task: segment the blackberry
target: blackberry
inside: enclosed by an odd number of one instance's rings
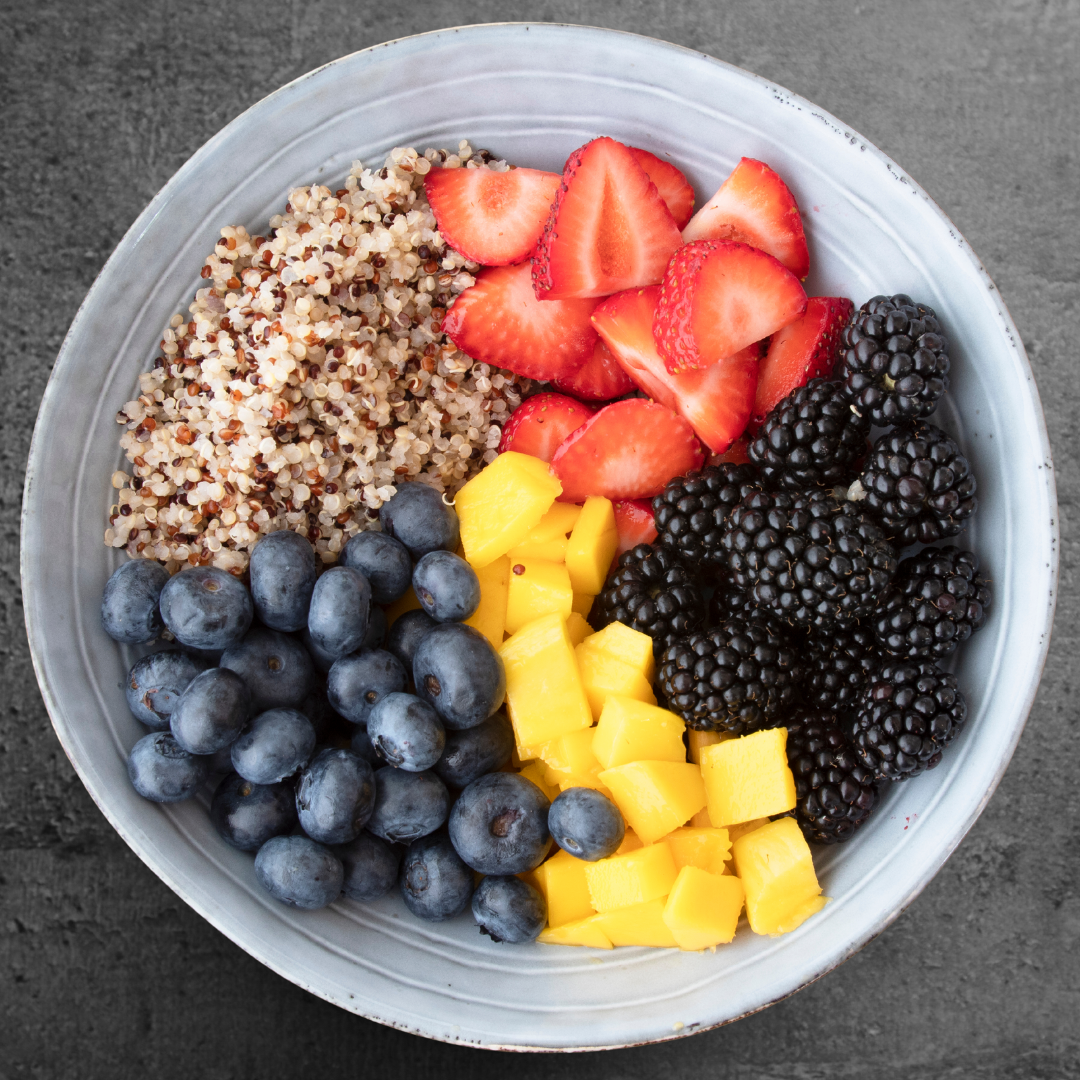
[[[851,838],[856,828],[867,820],[877,801],[874,773],[860,762],[851,743],[831,713],[801,711],[786,723],[788,762],[794,777],[797,800],[794,815],[808,841],[823,844],[839,843]]]
[[[749,621],[766,622],[777,632],[790,629],[787,624],[777,620],[772,609],[763,607],[755,603],[746,592],[729,582],[716,587],[708,602],[707,617],[707,625],[713,626],[735,616]]]
[[[691,729],[726,731],[740,736],[766,726],[795,701],[794,652],[765,624],[732,618],[709,630],[693,634],[669,646],[661,656],[658,681],[670,709],[681,717]]]
[[[961,730],[967,716],[966,698],[958,688],[955,676],[942,670],[931,660],[892,662],[885,664],[864,689],[857,704],[853,740],[856,752],[864,765],[881,780],[902,780],[934,767],[940,762],[943,749]]]
[[[837,378],[843,378],[855,406],[875,424],[889,426],[907,420],[929,416],[949,386],[948,341],[932,308],[912,301],[907,295],[899,294],[892,297],[876,296],[862,306],[841,335],[842,350],[835,374]]]
[[[849,483],[857,473],[858,462],[866,456],[866,438],[870,429],[870,418],[855,410],[844,383],[815,379],[795,389],[771,410],[748,447],[749,458],[760,467],[766,486],[794,491],[814,486],[831,486]]]
[[[805,646],[802,661],[803,677],[801,687],[803,700],[809,708],[831,712],[847,712],[854,707],[858,697],[870,677],[881,667],[883,660],[873,631],[866,627],[854,626],[847,629],[832,630],[827,637],[811,637]]]
[[[654,651],[657,655],[679,638],[697,629],[704,620],[704,601],[698,581],[670,548],[640,544],[620,556],[614,573],[595,600],[589,616],[589,624],[597,630],[616,620],[653,637]]]
[[[654,498],[652,504],[658,536],[655,543],[673,549],[686,564],[705,572],[722,569],[727,563],[719,540],[731,510],[744,498],[753,492],[763,490],[756,468],[745,464],[723,463],[671,479],[662,493]]]
[[[752,494],[735,509],[722,539],[734,585],[747,593],[751,601],[792,625],[827,630],[837,625],[844,626],[871,615],[897,569],[895,553],[878,524],[854,503],[841,502],[823,488],[795,494],[780,492]]]
[[[849,491],[849,498],[863,502],[878,518],[896,544],[901,547],[917,543],[929,543],[958,534],[977,508],[976,483],[969,464],[954,440],[938,427],[922,422],[896,428],[879,438],[872,449],[860,478]]]
[[[875,615],[873,627],[881,647],[893,656],[911,658],[942,658],[949,655],[984,624],[991,597],[988,581],[979,571],[978,557],[973,553],[950,545],[939,549],[929,548],[901,562],[892,587],[882,601]]]

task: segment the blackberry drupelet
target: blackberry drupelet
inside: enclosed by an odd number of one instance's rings
[[[772,409],[748,446],[749,458],[760,467],[765,486],[792,491],[818,486],[832,486],[849,483],[857,474],[859,461],[866,456],[870,419],[854,407],[844,383],[815,379],[798,387]]]
[[[840,727],[835,716],[828,712],[800,711],[786,723],[788,762],[794,777],[797,800],[794,815],[808,841],[823,844],[842,842],[851,838],[856,828],[868,819],[877,801],[874,773],[860,762],[849,739]]]
[[[745,591],[753,602],[789,624],[826,631],[835,626],[845,626],[872,614],[896,571],[896,555],[878,523],[854,503],[841,502],[823,488],[795,494],[780,492],[752,494],[735,509],[722,538],[734,586]]]
[[[763,490],[756,467],[744,464],[723,463],[671,479],[662,493],[654,498],[652,503],[658,535],[655,543],[673,549],[687,565],[706,573],[724,569],[726,558],[720,544],[721,534],[731,512],[742,499],[753,492]]]
[[[918,543],[929,543],[958,534],[977,508],[976,482],[968,462],[953,439],[935,425],[920,422],[894,429],[878,439],[867,460],[861,478],[849,489],[849,499],[863,503],[881,522],[887,533],[900,548]]]
[[[653,638],[654,652],[658,655],[675,640],[697,629],[705,619],[704,602],[699,582],[671,549],[642,544],[623,553],[618,560],[615,572],[595,600],[589,616],[589,624],[597,631],[617,620]]]
[[[902,561],[892,587],[883,599],[875,615],[873,627],[882,648],[893,656],[911,658],[941,658],[949,655],[984,624],[991,597],[989,582],[979,571],[978,556],[950,545],[939,549],[928,548]]]
[[[836,378],[844,380],[853,402],[859,410],[876,424],[886,426],[930,415],[949,386],[948,341],[932,308],[912,301],[907,295],[899,294],[892,297],[876,296],[859,308],[842,334],[842,351],[835,373]]]
[[[794,672],[796,654],[767,625],[732,617],[710,630],[693,634],[669,646],[661,656],[658,681],[670,709],[682,718],[691,729],[725,731],[738,735],[745,734],[766,726],[795,701],[796,683]]]
[[[773,610],[755,603],[746,592],[729,582],[724,582],[716,587],[707,604],[707,626],[714,626],[735,616],[750,621],[766,622],[776,632],[789,632],[792,628],[785,623],[777,619]]]
[[[961,730],[967,716],[966,698],[958,688],[955,676],[942,670],[931,660],[897,661],[885,664],[864,689],[857,704],[853,736],[855,750],[864,765],[881,780],[902,780],[934,767],[940,762],[943,749]]]
[[[835,629],[826,636],[811,636],[803,648],[801,689],[803,700],[809,708],[831,712],[846,712],[852,709],[868,680],[882,665],[884,661],[873,632],[869,627],[855,626],[846,629]]]

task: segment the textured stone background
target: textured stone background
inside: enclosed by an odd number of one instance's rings
[[[523,1077],[993,1078],[1080,1077],[1080,826],[1074,774],[1077,539],[1072,529],[1078,477],[1076,355],[1080,194],[1080,7],[1075,0],[959,0],[955,2],[655,0],[414,3],[155,0],[17,3],[0,1],[0,272],[9,301],[0,312],[0,687],[0,1078],[207,1078],[337,1074],[497,1076],[510,1068]],[[979,252],[1018,323],[1040,386],[1056,457],[1063,539],[1057,627],[1041,692],[1011,767],[985,814],[937,878],[895,924],[841,969],[794,997],[732,1027],[660,1047],[573,1057],[517,1057],[446,1047],[371,1024],[322,1003],[261,967],[184,906],[120,841],[86,795],[52,734],[27,655],[18,583],[18,513],[32,418],[68,324],[104,261],[136,215],[190,154],[240,111],[288,80],[341,54],[424,29],[504,19],[585,23],[636,31],[693,47],[763,75],[821,104],[881,147],[925,186]]]

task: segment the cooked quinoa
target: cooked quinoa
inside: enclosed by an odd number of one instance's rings
[[[186,316],[175,314],[163,332],[153,369],[139,376],[139,392],[115,417],[125,428],[120,441],[133,471],[113,473],[116,502],[110,509],[105,544],[163,562],[172,573],[187,562],[243,573],[254,543],[271,531],[288,527],[311,539],[324,562],[333,563],[348,537],[376,522],[378,509],[403,479],[421,480],[451,495],[496,453],[502,425],[520,401],[526,381],[463,355],[441,332],[441,320],[451,299],[473,283],[477,266],[444,244],[424,194],[423,178],[432,166],[507,169],[463,140],[457,151],[395,149],[375,172],[356,161],[342,188],[302,187],[291,192],[284,214],[271,218],[267,236],[252,236],[241,226],[226,227],[200,272],[207,285],[198,290]]]

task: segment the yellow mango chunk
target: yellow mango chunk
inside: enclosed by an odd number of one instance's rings
[[[792,931],[827,903],[817,879],[809,846],[794,818],[783,817],[739,838],[733,845],[733,856],[738,876],[745,888],[748,921],[755,933],[773,936]]]
[[[591,611],[595,596],[588,594],[584,594],[575,592],[573,595],[573,601],[572,610],[582,616],[583,619],[587,619]],[[590,634],[593,632],[590,627]]]
[[[541,746],[539,756],[550,768],[564,777],[579,774],[586,774],[593,768],[599,765],[592,749],[593,729],[587,728],[565,734]]]
[[[515,562],[520,562],[526,559],[539,559],[560,564],[564,562],[567,540],[566,536],[555,539],[541,542],[531,542],[527,540],[510,551],[509,556]]]
[[[523,626],[548,613],[557,613],[564,619],[571,613],[572,591],[567,570],[562,564],[539,559],[526,558],[511,559],[506,612],[506,631],[512,635]]]
[[[599,912],[625,907],[666,896],[675,880],[678,872],[668,845],[658,844],[641,847],[634,851],[585,864],[586,877],[592,905]]]
[[[635,699],[652,705],[656,705],[656,699],[650,684],[641,672],[620,660],[605,653],[588,649],[588,639],[575,649],[579,670],[595,718],[600,716],[607,701],[612,695]]]
[[[557,853],[535,870],[536,886],[544,895],[547,902],[548,926],[557,926],[576,921],[595,913],[595,909],[591,901],[585,874],[587,863],[560,849]]]
[[[576,611],[572,611],[566,620],[567,630],[570,639],[575,648],[587,637],[593,633],[592,629],[581,614]]]
[[[671,850],[677,867],[693,866],[714,874],[722,874],[725,862],[730,858],[731,843],[726,828],[706,828],[689,826],[676,829],[667,835],[664,840]]]
[[[600,925],[601,916],[593,915],[583,919],[556,927],[548,927],[541,931],[537,939],[540,943],[576,946],[582,946],[612,950],[612,944]]]
[[[519,748],[539,746],[562,734],[591,726],[592,714],[583,688],[564,619],[556,612],[527,624],[502,644],[499,653],[503,661],[506,675],[508,712]]]
[[[511,451],[500,455],[458,491],[454,505],[459,518],[461,542],[467,560],[475,569],[485,566],[518,545],[541,520],[562,490],[561,483],[547,465],[539,459]]]
[[[678,943],[663,918],[666,902],[664,897],[594,915],[596,926],[600,928],[614,946],[645,946],[667,948],[677,947]]]
[[[653,844],[689,820],[706,802],[706,792],[697,767],[685,762],[655,761],[637,761],[602,771],[598,777],[610,790],[613,798],[627,822],[646,845]]]
[[[576,505],[556,502],[540,521],[513,550],[511,554],[523,557],[535,557],[560,562],[564,560],[567,543],[567,536],[572,530],[581,512],[581,507]]]
[[[558,789],[547,781],[543,764],[537,761],[530,761],[519,770],[520,774],[535,784],[551,802],[559,793]]]
[[[662,918],[682,950],[699,950],[730,942],[734,937],[744,900],[744,888],[739,878],[711,873],[698,867],[687,865],[681,869],[666,902]]]
[[[708,815],[707,807],[699,811],[689,820],[688,825],[692,827],[701,828],[712,828],[712,822]]]
[[[731,844],[741,837],[769,823],[770,818],[764,817],[745,822],[728,826],[727,830]]]
[[[483,634],[495,649],[500,648],[504,637],[510,569],[510,561],[508,557],[502,556],[476,571],[480,586],[481,598],[477,611],[464,622]]]
[[[592,749],[598,761],[606,768],[612,768],[638,760],[685,762],[685,748],[683,743],[684,721],[674,713],[651,704],[616,695],[607,697],[593,734]]]
[[[652,638],[619,622],[612,622],[588,639],[590,648],[605,652],[639,670],[651,683],[655,677],[655,664]]]
[[[387,627],[391,626],[400,616],[408,611],[421,608],[421,603],[410,585],[406,592],[386,610]]]
[[[705,747],[716,744],[725,740],[720,732],[691,730],[687,732],[688,751],[687,755],[690,761],[700,765],[700,754]]]
[[[793,775],[788,765],[786,750],[787,728],[774,728],[718,743],[701,749],[701,772],[708,797],[708,809],[713,825],[719,827],[783,813],[796,807],[796,792]]]
[[[603,769],[598,764],[586,774],[575,774],[560,780],[558,785],[561,793],[575,787],[587,787],[598,791],[611,799],[611,791],[599,780],[599,774]]]
[[[596,595],[602,591],[613,557],[618,547],[618,536],[612,502],[601,496],[590,496],[586,501],[571,534],[565,557],[566,564],[575,592]]]
[[[643,845],[639,837],[635,834],[631,828],[627,827],[625,831],[623,840],[615,854],[622,855],[640,849]]]

